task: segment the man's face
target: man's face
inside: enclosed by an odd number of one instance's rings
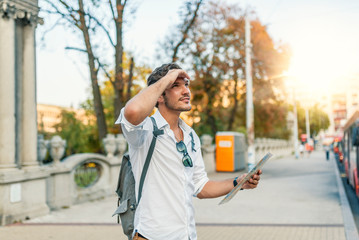
[[[190,100],[191,94],[189,88],[189,80],[187,79],[182,78],[178,78],[172,85],[170,88],[165,90],[165,94],[163,96],[165,105],[168,109],[181,112],[184,111],[190,111],[192,107],[191,108]]]

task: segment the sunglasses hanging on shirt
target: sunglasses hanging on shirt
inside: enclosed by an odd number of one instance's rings
[[[183,141],[180,141],[176,143],[176,147],[177,151],[183,153],[183,156],[182,161],[184,166],[187,167],[193,167],[193,163],[191,158],[188,153],[187,150],[186,146]]]

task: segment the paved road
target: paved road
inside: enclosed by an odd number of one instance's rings
[[[229,202],[223,205],[218,205],[219,199],[202,200],[194,199],[198,236],[199,240],[223,239],[270,240],[290,239],[295,240],[342,240],[347,239],[343,217],[338,185],[333,161],[326,161],[323,152],[315,152],[308,158],[296,160],[292,157],[274,160],[270,160],[264,167],[264,171],[260,185],[257,189],[241,191]],[[121,227],[114,224],[115,218],[110,217],[115,208],[117,198],[111,197],[98,201],[90,202],[52,213],[46,216],[27,221],[23,224],[13,225],[0,228],[0,240],[58,240],[67,239],[82,240],[113,239],[119,240],[126,239],[121,233]],[[233,178],[239,173],[215,173],[210,175],[211,179]]]

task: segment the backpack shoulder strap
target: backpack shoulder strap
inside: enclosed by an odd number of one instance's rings
[[[149,117],[152,121],[154,129],[153,132],[153,136],[151,144],[149,148],[145,163],[143,168],[140,180],[139,189],[137,206],[140,201],[142,193],[143,186],[144,182],[147,172],[151,159],[155,146],[157,138],[157,136],[161,135],[165,132],[163,130],[159,130],[156,123],[155,119],[153,117]]]

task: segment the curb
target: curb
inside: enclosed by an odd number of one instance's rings
[[[348,240],[359,240],[359,236],[358,233],[352,212],[344,189],[343,183],[339,175],[339,172],[337,164],[334,158],[333,160],[331,161],[334,166],[337,183],[339,192],[341,206],[343,217],[344,227],[346,238]]]

